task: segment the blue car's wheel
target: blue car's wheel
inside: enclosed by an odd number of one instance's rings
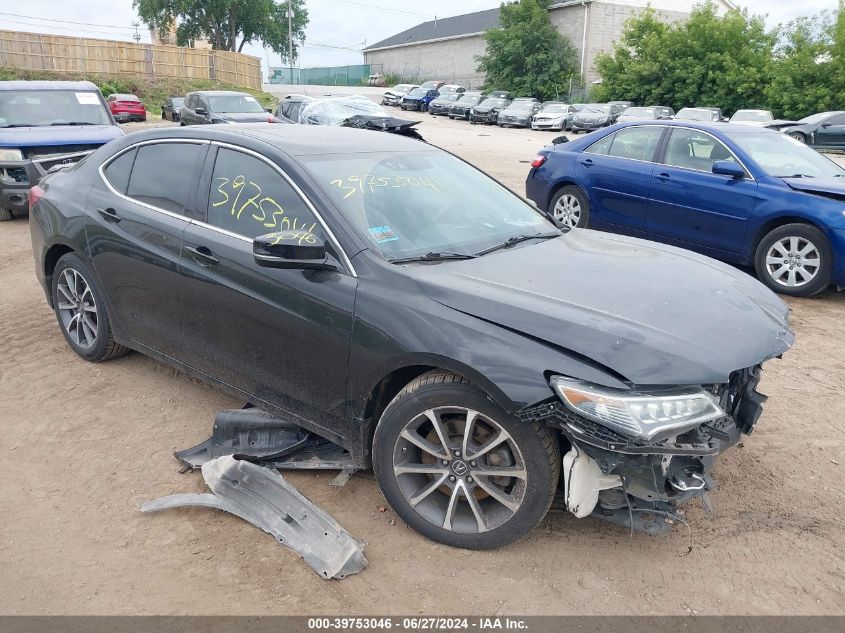
[[[801,223],[793,223],[776,228],[763,237],[758,246],[755,255],[755,266],[759,279],[775,292],[792,296],[812,296],[826,289],[831,283],[833,260],[832,251],[824,234],[816,227]]]
[[[583,190],[576,186],[571,185],[561,188],[553,197],[549,206],[549,212],[559,227],[564,228],[582,228],[588,226],[590,213],[589,201]]]

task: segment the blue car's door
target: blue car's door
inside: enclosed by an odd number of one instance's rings
[[[658,239],[713,254],[736,254],[740,252],[756,200],[757,182],[749,176],[739,179],[712,173],[712,164],[717,161],[739,161],[727,146],[710,134],[701,130],[677,127],[672,129],[664,150],[663,164],[657,165],[654,171],[646,221],[646,232]]]
[[[605,137],[578,156],[575,170],[578,181],[588,193],[591,206],[590,227],[605,228],[621,232],[638,232],[644,229],[645,220],[656,155],[665,126],[629,126]]]

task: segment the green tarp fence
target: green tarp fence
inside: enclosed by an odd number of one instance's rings
[[[302,68],[276,67],[270,68],[270,84],[305,85],[320,85],[353,86],[366,85],[371,71],[371,65],[359,65],[328,67]]]

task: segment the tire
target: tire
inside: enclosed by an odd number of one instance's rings
[[[557,191],[550,201],[548,212],[553,218],[558,227],[581,228],[589,227],[590,211],[589,201],[583,189],[573,185],[567,185]]]
[[[806,144],[807,140],[806,135],[800,132],[793,132],[789,134],[790,137],[802,143]]]
[[[831,283],[833,263],[833,253],[827,238],[819,229],[809,224],[794,223],[775,228],[762,238],[755,252],[754,263],[758,278],[771,289],[778,293],[791,296],[804,297],[812,296],[825,290]]]
[[[444,371],[432,371],[421,376],[405,387],[387,406],[375,430],[373,449],[374,470],[383,494],[396,512],[409,526],[430,539],[450,546],[468,549],[488,549],[503,546],[525,536],[541,522],[549,508],[557,487],[560,471],[560,451],[556,435],[541,424],[523,422],[501,409],[482,391],[460,376]],[[469,412],[476,413],[470,426],[471,444],[464,445],[462,435]],[[480,475],[483,471],[497,468],[520,472],[520,476]],[[433,414],[445,433],[447,447],[442,442],[428,413]],[[429,472],[395,472],[418,467]],[[481,456],[474,460],[465,459],[473,454]]]
[[[13,213],[11,209],[0,208],[0,222],[11,221],[13,218]]]
[[[60,258],[53,272],[51,290],[54,309],[61,332],[74,352],[82,358],[91,362],[99,362],[109,360],[126,354],[129,350],[114,340],[107,312],[105,299],[93,270],[75,253],[68,253]],[[73,316],[82,313],[88,318],[80,322],[79,318]],[[79,305],[86,306],[82,311],[78,310]]]

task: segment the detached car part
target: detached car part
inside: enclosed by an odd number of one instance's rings
[[[363,552],[364,543],[352,536],[327,513],[312,503],[273,470],[227,456],[207,461],[202,468],[204,480],[214,494],[175,494],[141,504],[140,510],[145,513],[180,507],[199,506],[216,508],[234,514],[270,534],[281,544],[297,552],[320,577],[340,579],[363,570],[368,564]]]

